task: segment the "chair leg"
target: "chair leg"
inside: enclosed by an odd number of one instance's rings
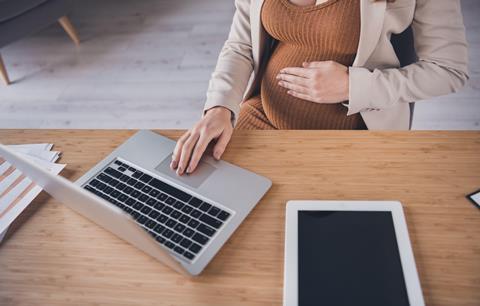
[[[5,66],[1,56],[0,54],[0,74],[6,86],[10,84],[10,82]]]
[[[76,45],[79,45],[80,44],[80,40],[74,27],[67,16],[63,16],[58,20],[60,24],[70,37]]]

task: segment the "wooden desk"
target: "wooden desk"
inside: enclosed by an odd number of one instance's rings
[[[284,221],[285,202],[289,199],[399,200],[403,203],[425,298],[428,305],[480,305],[480,212],[464,196],[480,187],[480,132],[421,132],[257,131],[236,133],[223,159],[273,179],[273,187],[207,268],[200,277],[191,279],[181,276],[43,194],[29,207],[35,212],[0,246],[0,305],[65,305],[69,304],[160,305],[280,305],[282,300]],[[62,174],[73,181],[129,137],[134,131],[70,130],[0,130],[0,141],[7,143],[53,142],[63,153],[61,161],[69,165]],[[181,131],[159,131],[164,135],[176,139]]]

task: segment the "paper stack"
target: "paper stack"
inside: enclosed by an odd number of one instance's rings
[[[2,240],[9,226],[16,218],[33,200],[41,191],[43,190],[0,156],[0,241]],[[30,160],[39,166],[44,168],[57,175],[66,166],[63,164],[55,164],[61,153],[57,151],[51,151],[53,144],[27,144],[25,145],[12,145],[8,146],[22,156]]]

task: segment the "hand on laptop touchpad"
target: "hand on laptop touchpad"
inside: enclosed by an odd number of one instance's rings
[[[181,176],[177,175],[175,171],[170,168],[171,158],[171,153],[154,169],[162,174],[164,174],[175,180],[179,181],[192,187],[197,188],[212,174],[215,169],[215,167],[204,161],[200,161],[194,173],[190,174],[185,174]]]

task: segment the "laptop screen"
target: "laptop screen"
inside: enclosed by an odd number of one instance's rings
[[[299,284],[298,293],[300,306],[309,305],[367,305],[371,306],[380,305],[400,306],[409,305],[391,212],[375,211],[298,211],[298,262]]]

